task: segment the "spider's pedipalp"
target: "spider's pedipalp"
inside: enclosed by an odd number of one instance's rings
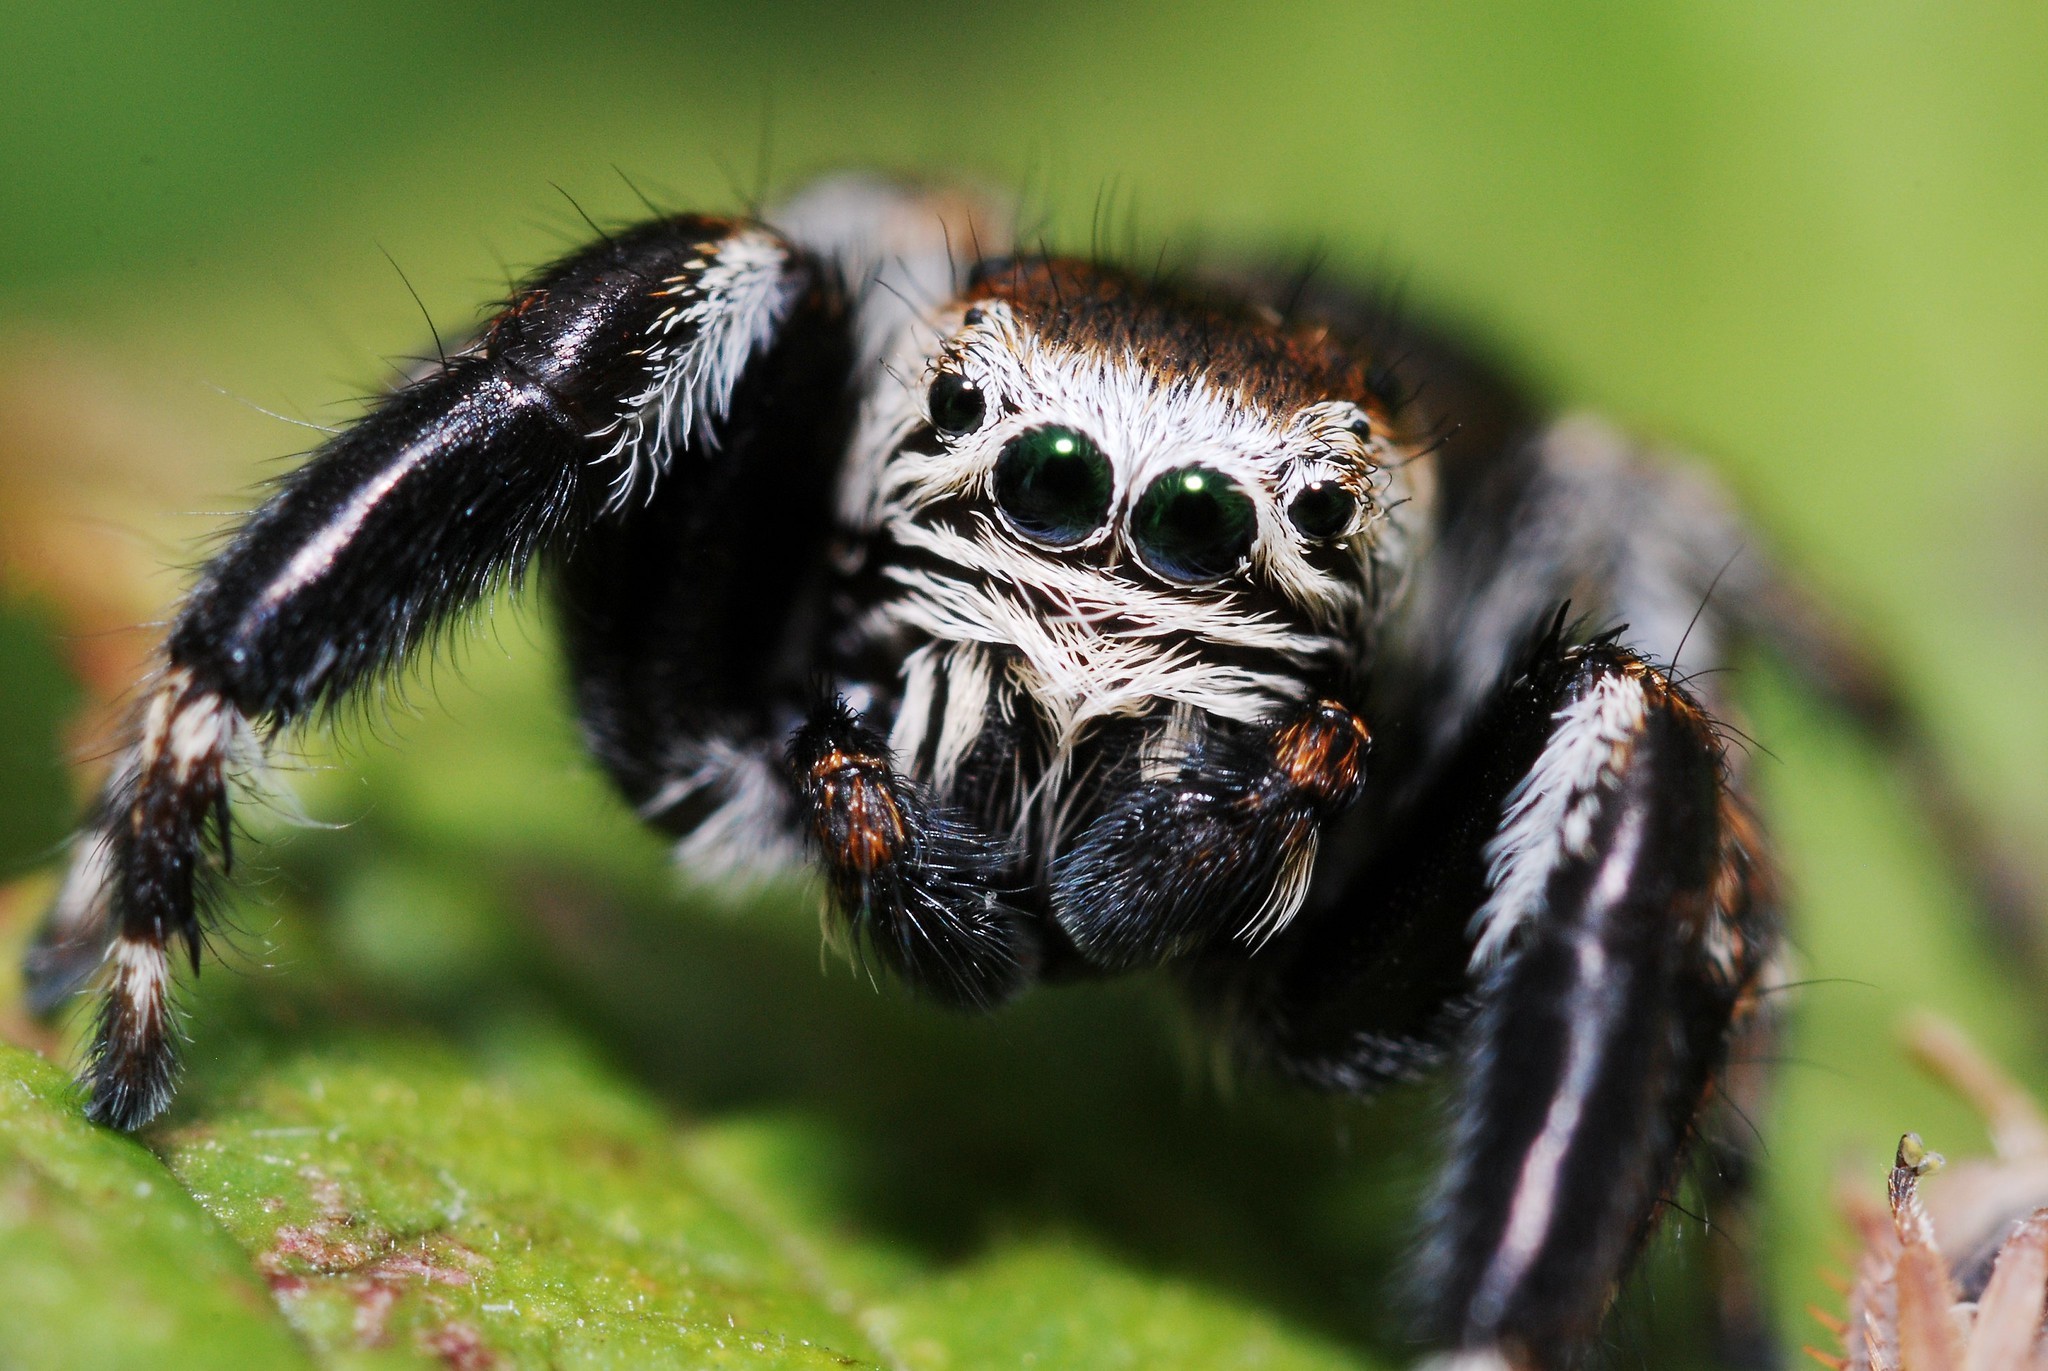
[[[859,944],[916,987],[944,1003],[966,1008],[988,1009],[1011,997],[1029,983],[1035,959],[1019,915],[1002,897],[1009,857],[998,842],[942,808],[922,788],[895,772],[882,737],[862,724],[841,699],[819,704],[789,743],[788,756],[811,836],[837,907]]]
[[[1280,932],[1299,909],[1314,866],[1321,828],[1349,808],[1363,788],[1370,733],[1355,713],[1333,701],[1319,699],[1246,736],[1208,733],[1185,756],[1163,758],[1141,767],[1052,866],[1052,915],[1094,965],[1121,969],[1189,955],[1220,938],[1257,946]]]

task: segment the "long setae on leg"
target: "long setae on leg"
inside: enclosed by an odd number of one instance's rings
[[[208,565],[178,613],[140,712],[139,739],[121,762],[74,856],[74,873],[29,964],[45,1003],[100,962],[106,967],[101,1013],[86,1074],[92,1117],[128,1129],[145,1123],[168,1103],[175,1075],[168,998],[171,946],[182,943],[196,960],[203,935],[200,898],[207,871],[225,863],[229,779],[279,728],[332,709],[359,683],[400,669],[408,654],[487,592],[572,547],[581,532],[604,520],[630,520],[654,486],[713,460],[736,393],[795,320],[835,313],[831,284],[769,230],[746,222],[680,216],[609,237],[537,275],[488,325],[475,344],[384,399],[287,477]]]

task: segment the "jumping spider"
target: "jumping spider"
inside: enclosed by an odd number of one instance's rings
[[[1744,1044],[1762,1032],[1780,911],[1714,669],[1745,639],[1775,646],[1818,692],[1924,759],[1890,684],[1816,606],[1762,560],[1714,489],[1588,418],[1544,419],[1512,386],[1363,297],[1251,275],[1231,283],[1162,280],[1089,260],[1014,254],[998,219],[967,196],[850,177],[821,184],[759,219],[677,215],[608,235],[533,276],[463,349],[411,378],[284,479],[206,567],[178,612],[137,722],[28,964],[36,1001],[49,1007],[99,973],[99,1024],[86,1075],[92,1118],[129,1130],[157,1116],[173,1093],[172,953],[199,960],[205,876],[228,868],[230,782],[280,736],[398,666],[494,587],[545,566],[554,585],[585,740],[634,808],[694,867],[814,867],[863,953],[943,1004],[990,1010],[1035,983],[1168,966],[1242,1059],[1314,1088],[1360,1094],[1448,1063],[1457,1074],[1450,1160],[1428,1208],[1421,1288],[1431,1335],[1463,1365],[1567,1364],[1591,1336]],[[1740,1151],[1717,1143],[1706,1183],[1724,1213],[1747,1184]]]

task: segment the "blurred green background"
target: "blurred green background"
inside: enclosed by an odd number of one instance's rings
[[[102,736],[115,694],[204,537],[267,470],[427,343],[403,274],[445,335],[584,227],[639,212],[627,178],[666,205],[722,208],[842,165],[958,173],[1026,191],[1056,243],[1081,244],[1106,192],[1142,239],[1219,252],[1322,253],[1332,274],[1394,277],[1417,307],[1486,340],[1560,406],[1593,406],[1710,460],[1769,534],[1893,653],[1963,776],[2040,873],[2048,824],[2048,543],[2048,11],[2033,3],[1088,5],[417,3],[7,6],[0,158],[0,860],[6,949],[22,940],[79,794],[62,759]],[[991,1023],[959,1023],[819,965],[811,916],[786,897],[734,917],[711,896],[678,897],[659,853],[588,773],[557,710],[544,614],[499,613],[401,714],[294,777],[312,815],[347,827],[290,832],[237,908],[232,971],[204,978],[185,1100],[144,1149],[73,1125],[57,1073],[17,1051],[0,1141],[0,1277],[15,1290],[0,1365],[162,1364],[460,1365],[466,1335],[515,1365],[812,1365],[805,1338],[887,1366],[1396,1365],[1405,1357],[1385,1296],[1435,1138],[1428,1093],[1362,1111],[1243,1085],[1219,1095],[1152,987],[1050,993]],[[2036,1086],[2048,1080],[2026,1001],[1976,941],[1907,802],[1868,753],[1757,668],[1745,680],[1768,805],[1795,891],[1802,992],[1765,1136],[1769,1215],[1756,1238],[1796,1341],[1838,1232],[1828,1194],[1847,1166],[1874,1184],[1901,1130],[1967,1153],[1983,1130],[1901,1063],[1894,1024],[1912,1006],[1949,1013]],[[1610,1338],[1616,1365],[1692,1365],[1687,1292],[1707,1233],[1675,1221]],[[67,1045],[22,1020],[5,990],[0,1032],[62,1060]],[[658,1325],[630,1313],[635,1278],[668,1303]]]

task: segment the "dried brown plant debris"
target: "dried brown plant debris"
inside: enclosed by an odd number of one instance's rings
[[[1919,1063],[1973,1105],[1987,1122],[1995,1154],[1947,1166],[1912,1133],[1900,1139],[1884,1205],[1859,1190],[1845,1197],[1844,1207],[1863,1244],[1843,1321],[1816,1312],[1841,1341],[1840,1354],[1807,1349],[1823,1366],[1863,1371],[2048,1371],[2048,1341],[2043,1338],[2044,1295],[2048,1295],[2048,1120],[2032,1097],[1978,1052],[1951,1024],[1925,1017],[1909,1026],[1908,1046]],[[1945,1174],[1922,1195],[1921,1181],[1938,1169]]]

